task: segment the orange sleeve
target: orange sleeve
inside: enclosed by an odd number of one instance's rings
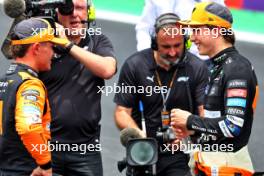
[[[46,135],[45,130],[46,126],[43,121],[44,115],[43,113],[46,99],[46,93],[44,88],[40,80],[33,79],[35,80],[28,80],[21,84],[17,92],[16,97],[15,119],[16,123],[16,129],[21,138],[22,141],[28,151],[32,156],[35,160],[38,165],[42,165],[47,163],[51,161],[51,155],[48,149],[48,140],[50,137]]]
[[[256,91],[255,96],[253,102],[252,107],[255,113],[255,111],[257,106],[257,102],[259,97],[259,88],[260,87],[256,86]]]

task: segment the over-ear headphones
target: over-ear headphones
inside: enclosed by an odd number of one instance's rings
[[[92,1],[93,0],[87,0],[87,18],[89,23],[95,21],[96,15],[95,11],[95,7]]]
[[[154,29],[155,30],[153,34],[151,36],[151,48],[154,50],[158,50],[157,38],[157,34],[161,28],[165,27],[167,25],[171,24],[175,24],[180,20],[179,16],[173,13],[164,13],[157,18],[155,22]],[[184,35],[185,50],[190,48],[191,46],[191,42],[188,35]],[[184,33],[186,32],[184,31],[183,31]],[[184,30],[183,28],[182,30]]]

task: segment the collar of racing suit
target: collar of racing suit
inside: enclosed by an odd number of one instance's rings
[[[211,59],[215,67],[215,65],[220,65],[228,58],[227,56],[229,52],[236,52],[238,51],[234,48],[236,47],[231,47],[227,48],[221,51],[213,57]]]
[[[14,72],[25,71],[29,73],[31,75],[35,77],[38,77],[38,73],[29,66],[21,63],[11,63],[9,68],[6,73],[7,75],[9,74],[13,74]]]
[[[229,57],[229,53],[234,52],[239,52],[234,48],[236,47],[231,47],[227,48],[223,50],[217,54],[213,57],[211,58],[212,64],[209,69],[210,71],[211,76],[209,80],[219,74],[222,74],[222,68],[224,64],[227,60],[227,59],[231,57]]]

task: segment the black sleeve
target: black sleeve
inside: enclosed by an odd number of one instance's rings
[[[247,65],[239,65],[235,63],[229,65],[224,71],[224,84],[223,88],[224,94],[224,105],[225,113],[221,117],[217,118],[201,118],[194,115],[189,116],[187,123],[187,128],[193,131],[213,134],[219,136],[223,136],[227,138],[232,138],[239,135],[242,130],[247,130],[245,126],[246,121],[252,120],[253,116],[253,109],[252,107],[256,99],[255,97],[257,94],[256,92],[257,82],[251,80],[257,79],[254,77],[254,73],[251,69],[251,66]]]
[[[94,46],[93,51],[94,53],[104,57],[111,57],[115,58],[115,56],[113,46],[111,42],[106,36],[102,34],[103,35],[98,35],[94,36]]]
[[[119,105],[126,107],[131,108],[135,106],[136,98],[136,93],[128,90],[133,90],[132,86],[133,88],[137,87],[136,74],[135,66],[130,62],[130,65],[127,60],[122,67],[121,70],[119,77],[118,86],[122,90],[116,92],[114,99],[114,102]]]

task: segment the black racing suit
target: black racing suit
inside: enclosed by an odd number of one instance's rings
[[[250,62],[244,56],[243,58],[233,46],[222,51],[212,58],[214,66],[211,73],[209,84],[206,89],[205,104],[205,118],[198,117],[194,115],[189,116],[187,123],[187,128],[201,134],[200,143],[208,145],[211,147],[214,143],[219,145],[224,144],[228,147],[223,151],[237,151],[247,144],[250,136],[253,119],[253,115],[258,95],[258,87],[256,75]]]

